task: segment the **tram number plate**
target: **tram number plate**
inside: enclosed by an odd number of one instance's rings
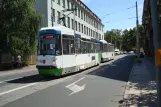
[[[95,56],[92,56],[92,60],[95,60]]]

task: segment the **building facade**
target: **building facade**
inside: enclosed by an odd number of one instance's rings
[[[144,46],[143,46],[145,54],[148,56],[154,56],[154,52],[153,39],[153,33],[152,20],[151,13],[150,4],[150,0],[144,0],[143,11],[142,19],[142,23],[144,30],[144,40],[143,38],[144,42]]]
[[[98,39],[103,39],[104,41],[104,32],[103,30],[104,26],[101,21],[102,20],[90,10],[84,3],[79,0],[36,0],[36,10],[41,14],[42,18],[42,23],[41,27],[49,27],[53,26],[62,25],[74,30],[74,25],[75,27],[75,33],[86,36],[89,36]]]

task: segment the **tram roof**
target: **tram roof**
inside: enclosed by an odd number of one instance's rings
[[[106,44],[108,44],[107,41],[103,40],[99,40],[103,43]]]
[[[73,35],[74,37],[74,31],[66,27],[62,26],[56,26],[54,27],[45,27],[40,29],[40,31],[45,30],[52,30],[56,32],[56,31],[62,33],[60,34]]]
[[[92,38],[88,36],[81,35],[81,38],[90,39]]]

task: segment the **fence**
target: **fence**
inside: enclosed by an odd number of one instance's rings
[[[0,68],[9,68],[13,66],[13,64],[12,66],[13,62],[15,59],[12,55],[8,54],[3,54],[1,55],[0,56]],[[22,63],[25,65],[35,65],[37,62],[37,56],[35,55],[30,55],[26,56],[22,56]]]

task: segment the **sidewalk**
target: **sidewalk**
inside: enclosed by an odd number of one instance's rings
[[[155,68],[152,62],[153,61],[148,58],[141,59],[142,61],[142,63],[140,64],[134,64],[134,65],[131,72],[128,83],[127,84],[124,95],[124,99],[123,99],[125,107],[156,107],[157,92],[156,89],[155,72]]]
[[[0,76],[4,76],[8,75],[21,73],[24,72],[30,72],[34,70],[38,70],[36,69],[36,65],[30,65],[19,69],[15,69],[9,70],[0,71]]]

